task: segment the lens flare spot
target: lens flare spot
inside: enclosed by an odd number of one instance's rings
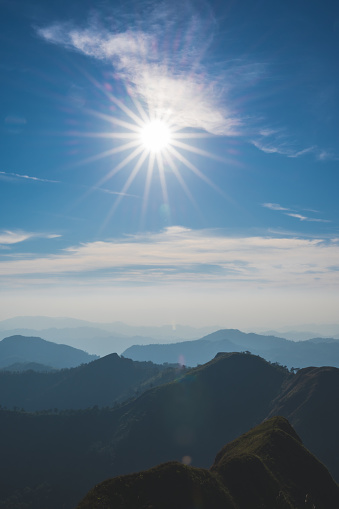
[[[192,458],[191,457],[187,455],[188,456],[184,456],[182,459],[182,463],[185,465],[190,465],[192,461]]]
[[[178,364],[181,366],[185,366],[185,359],[183,355],[181,354],[180,353],[178,360]]]

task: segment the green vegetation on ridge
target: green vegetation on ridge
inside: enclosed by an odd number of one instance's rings
[[[256,427],[227,445],[219,452],[213,465],[210,470],[198,469],[173,462],[160,465],[149,470],[104,481],[92,489],[80,503],[77,509],[173,509],[186,509],[192,507],[220,509],[300,509],[306,507],[305,500],[312,501],[317,509],[337,509],[339,502],[339,487],[333,480],[324,466],[304,448],[298,436],[285,418],[274,417]]]

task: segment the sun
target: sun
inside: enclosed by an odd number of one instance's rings
[[[105,114],[98,111],[89,111],[92,115],[106,121],[114,127],[107,132],[99,132],[75,133],[79,136],[106,138],[113,140],[115,145],[110,149],[83,160],[79,164],[84,164],[125,152],[126,156],[112,168],[93,186],[93,190],[102,188],[103,184],[126,168],[126,180],[120,191],[114,192],[117,196],[107,216],[103,228],[117,208],[124,197],[129,196],[129,190],[137,175],[142,172],[146,175],[142,200],[141,222],[145,215],[150,194],[151,185],[155,170],[159,174],[164,205],[169,202],[166,180],[170,174],[175,176],[183,190],[194,206],[198,209],[198,205],[193,196],[190,187],[186,182],[187,171],[192,173],[217,192],[223,194],[217,185],[213,183],[207,175],[196,167],[190,159],[188,153],[193,153],[204,157],[215,158],[213,154],[198,147],[194,141],[211,135],[206,132],[188,132],[181,124],[179,114],[175,115],[171,110],[164,110],[160,108],[145,108],[135,97],[130,96],[135,107],[132,109],[119,99],[109,92],[105,91],[105,94],[118,111],[116,115]],[[117,132],[116,127],[122,129]]]
[[[158,119],[149,122],[144,125],[141,129],[140,136],[142,146],[147,150],[154,153],[158,153],[168,148],[171,142],[171,132],[170,128],[168,124],[162,120]]]

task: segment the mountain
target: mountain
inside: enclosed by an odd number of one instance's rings
[[[0,372],[0,403],[3,407],[12,408],[21,408],[27,411],[38,411],[50,409],[83,409],[95,406],[103,407],[111,406],[128,399],[145,390],[151,386],[155,386],[172,380],[179,377],[183,370],[156,365],[150,362],[139,362],[121,358],[116,354],[112,354],[78,367],[56,371],[51,373],[41,372],[46,370],[41,369],[30,372],[16,373]]]
[[[57,369],[73,367],[85,363],[87,363],[97,358],[98,356],[90,355],[85,352],[66,345],[58,345],[44,340],[38,337],[27,337],[18,335],[5,338],[0,342],[0,368],[12,365],[16,363],[21,363],[34,362],[52,367]]]
[[[119,509],[142,509],[146,508],[167,509],[186,509],[190,507],[221,509],[247,509],[252,508],[271,509],[313,507],[320,509],[333,509],[339,507],[339,486],[335,483],[326,469],[302,444],[301,440],[287,421],[281,417],[273,417],[225,446],[217,455],[212,467],[208,470],[186,466],[181,463],[173,462],[163,464],[146,471],[106,480],[93,488],[79,504],[77,509],[105,509],[110,506]]]
[[[20,373],[28,371],[40,372],[44,373],[51,372],[55,371],[55,369],[43,364],[41,364],[34,362],[27,362],[19,363],[20,362],[7,366],[1,369],[7,371],[14,373]]]
[[[110,332],[100,329],[92,327],[79,327],[59,328],[53,327],[53,328],[37,330],[33,329],[26,329],[0,330],[0,339],[13,335],[32,336],[38,336],[45,340],[60,344],[65,344],[85,351],[91,354],[103,356],[113,353],[121,353],[128,347],[134,344],[148,344],[157,341],[149,337],[133,336],[131,337],[119,335],[121,336],[114,335]]]
[[[259,355],[272,362],[277,362],[290,368],[294,367],[299,368],[312,365],[316,366],[329,365],[339,367],[339,341],[332,338],[316,338],[300,342],[295,342],[282,338],[251,333],[246,333],[233,329],[226,329],[217,331],[198,340],[162,345],[134,345],[123,352],[123,356],[136,360],[144,361],[148,360],[158,363],[170,362],[171,363],[179,361],[188,366],[194,366],[207,362],[219,352],[249,351],[254,354]]]
[[[338,458],[339,442],[338,438],[339,420],[339,369],[331,367],[322,367],[318,368],[311,367],[300,370],[295,376],[289,378],[280,394],[274,401],[269,415],[283,415],[288,419],[302,437],[304,442],[327,466],[336,479],[339,479],[339,465]]]
[[[268,336],[274,336],[283,338],[294,341],[302,341],[306,340],[311,339],[317,336],[321,336],[322,335],[317,332],[305,331],[293,331],[295,330],[288,331],[282,332],[284,331],[271,330],[267,331],[260,332],[260,334]]]
[[[0,321],[0,330],[13,329],[23,329],[25,328],[38,330],[55,327],[58,328],[64,328],[83,327],[93,325],[89,322],[84,320],[80,320],[72,318],[62,317],[29,316],[19,316]]]
[[[333,337],[339,335],[339,324],[334,324],[322,323],[324,324],[306,323],[308,324],[303,324],[291,326],[289,325],[279,328],[275,330],[273,335],[277,335],[285,338],[285,334],[302,334],[307,333],[312,335],[309,338],[317,336],[324,337]],[[274,331],[264,332],[263,334],[272,334]]]
[[[93,322],[71,318],[57,317],[33,316],[20,316],[0,321],[0,330],[27,329],[43,330],[53,328],[59,329],[70,328],[81,328],[88,327],[102,330],[119,337],[125,337],[140,336],[154,338],[161,341],[171,341],[187,339],[196,339],[218,329],[216,326],[200,327],[185,326],[179,324],[156,326],[135,326],[126,324],[118,321],[105,323],[99,322]]]
[[[0,509],[15,509],[19,501],[30,509],[71,509],[92,486],[106,478],[151,467],[163,461],[178,460],[190,455],[194,466],[209,467],[216,453],[223,445],[265,418],[271,409],[271,401],[277,397],[284,381],[291,375],[279,366],[274,366],[257,357],[244,354],[223,354],[206,365],[190,371],[178,380],[150,389],[137,398],[114,409],[92,409],[54,413],[35,414],[15,411],[0,410],[0,467],[3,473],[0,479]],[[28,505],[27,486],[31,497]]]
[[[339,369],[331,368],[331,377],[320,375],[327,368],[310,368],[294,374],[281,366],[270,363],[259,357],[244,353],[220,354],[207,364],[190,370],[176,380],[150,389],[133,399],[114,408],[94,408],[74,411],[29,413],[0,409],[0,466],[2,474],[0,478],[0,509],[46,509],[73,509],[93,486],[105,479],[151,468],[160,463],[171,461],[190,462],[193,467],[209,468],[218,452],[223,446],[276,412],[290,413],[298,433],[312,452],[319,451],[319,458],[339,480],[339,460],[336,454],[339,448],[339,406],[335,392],[339,393],[337,380]],[[258,464],[254,462],[253,471],[250,460],[239,466],[247,485],[258,470]],[[265,462],[264,470],[271,469],[269,463]],[[282,455],[283,464],[289,459]],[[236,462],[230,469],[236,471]],[[300,471],[297,455],[296,462]]]

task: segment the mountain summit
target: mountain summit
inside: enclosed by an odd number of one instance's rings
[[[0,368],[8,366],[17,363],[21,363],[34,362],[52,367],[57,369],[68,368],[92,361],[98,358],[99,356],[91,355],[81,350],[65,345],[61,345],[50,342],[38,337],[29,337],[18,335],[4,338],[0,343]]]
[[[96,486],[80,503],[77,509],[104,509],[111,507],[118,509],[178,509],[196,508],[203,509],[292,509],[298,508],[335,509],[339,508],[339,488],[326,469],[302,444],[300,439],[287,420],[281,417],[275,417],[264,422],[227,445],[217,454],[214,464],[209,470],[187,466],[177,462],[171,462],[160,465],[149,470],[108,480]]]

